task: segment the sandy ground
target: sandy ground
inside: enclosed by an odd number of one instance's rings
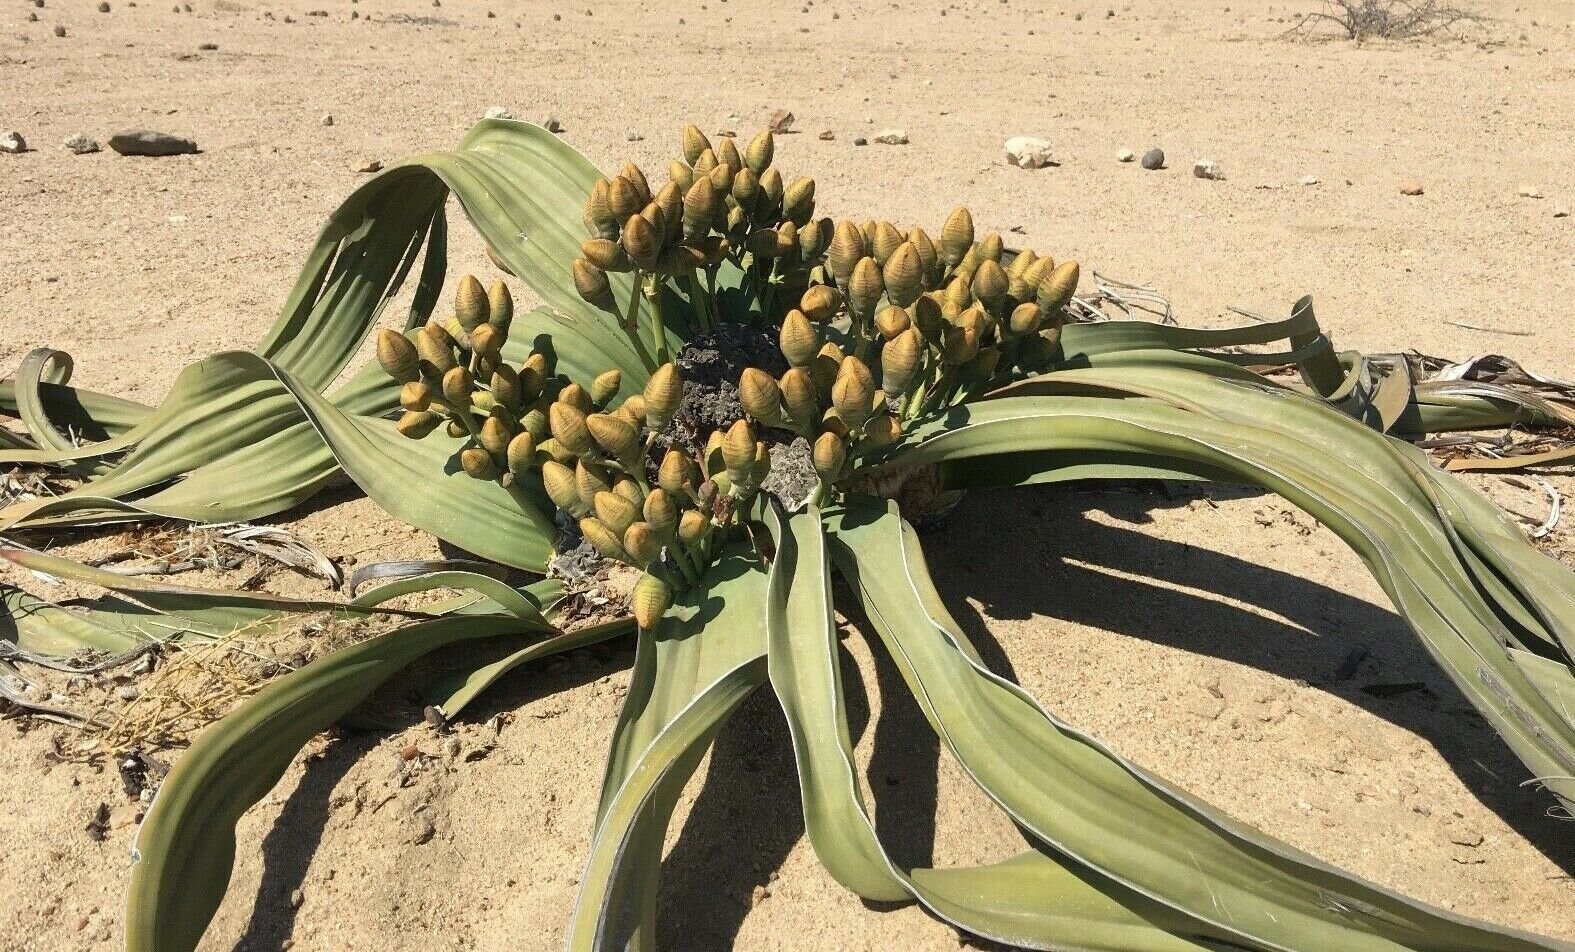
[[[1553,215],[1575,204],[1575,10],[1562,0],[1483,4],[1496,19],[1474,42],[1350,45],[1278,38],[1313,1],[1108,5],[1079,2],[604,3],[588,9],[555,2],[428,0],[198,0],[184,13],[159,0],[97,12],[91,0],[6,1],[0,38],[0,128],[20,131],[37,151],[0,158],[0,368],[45,343],[73,353],[78,383],[154,403],[186,362],[260,337],[327,213],[362,179],[353,166],[451,145],[489,105],[563,122],[568,138],[604,167],[629,158],[660,168],[683,121],[749,133],[779,107],[793,110],[803,133],[779,142],[779,163],[817,176],[822,211],[933,225],[965,198],[983,228],[1022,228],[1017,241],[1165,291],[1187,324],[1223,324],[1229,304],[1278,315],[1306,291],[1341,346],[1454,356],[1500,351],[1560,376],[1575,370],[1575,341],[1562,303],[1575,299],[1575,219]],[[1207,494],[1016,492],[973,497],[925,542],[946,597],[985,655],[1059,712],[1171,780],[1328,861],[1460,912],[1575,940],[1575,840],[1506,749],[1427,660],[1356,559],[1327,531],[1274,499],[1219,488]],[[327,743],[241,823],[238,874],[205,949],[547,949],[561,946],[630,653],[614,647],[535,667],[495,690],[449,742],[419,724]],[[783,719],[767,695],[742,709],[683,805],[664,872],[663,946],[676,949],[953,949],[958,936],[916,909],[869,909],[822,873],[804,839]],[[48,760],[52,729],[3,724],[0,788],[0,947],[73,950],[117,945],[134,815],[113,775]],[[938,750],[888,662],[855,633],[845,641],[848,674],[873,695],[854,722],[884,836],[904,863],[958,863],[1007,855],[1021,842]],[[432,540],[391,522],[351,491],[336,491],[287,524],[331,553],[369,560],[433,553]],[[203,154],[155,161],[68,153],[62,140],[139,125],[195,137]],[[1015,133],[1049,137],[1062,165],[1033,173],[1003,166],[999,143]],[[1116,163],[1116,150],[1161,145],[1171,158],[1167,172]],[[1495,484],[1510,510],[1540,520],[1538,493]],[[94,843],[82,829],[99,802],[116,807],[110,836]],[[910,146],[853,146],[886,126],[906,129]],[[468,236],[454,247],[456,267],[485,265]],[[1218,160],[1227,181],[1194,180],[1191,163]],[[1425,689],[1381,698],[1363,687],[1421,681]],[[1575,565],[1575,540],[1564,530],[1549,549]],[[1335,675],[1357,648],[1372,654],[1350,678]],[[1399,195],[1404,178],[1423,181],[1424,196]],[[412,743],[421,769],[399,766]],[[494,738],[490,716],[513,715]]]

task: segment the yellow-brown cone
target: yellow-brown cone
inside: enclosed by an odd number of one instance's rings
[[[814,382],[806,368],[792,368],[783,375],[778,385],[784,405],[795,428],[803,432],[809,430],[819,419],[821,412]]]
[[[918,330],[910,327],[887,343],[881,352],[882,374],[882,388],[886,393],[895,397],[907,393],[917,379],[916,375],[924,350],[924,342]]]
[[[490,306],[485,289],[476,277],[467,274],[461,280],[456,292],[456,306],[455,315],[464,329],[468,332],[487,322],[490,312]]]
[[[886,295],[895,306],[904,307],[911,305],[923,291],[923,264],[917,249],[911,242],[902,241],[887,259],[883,271]]]
[[[762,175],[771,164],[774,154],[774,138],[770,129],[761,132],[752,139],[745,152],[744,158],[747,168],[756,176]]]
[[[560,400],[550,406],[548,414],[552,436],[571,453],[578,456],[593,452],[595,448],[594,442],[586,423],[586,414],[576,407]]]
[[[633,502],[616,492],[605,491],[597,493],[594,499],[594,510],[597,517],[611,529],[620,535],[641,516],[640,509]]]
[[[508,469],[517,476],[527,472],[535,463],[537,451],[537,440],[530,432],[521,432],[513,437],[506,447],[505,456]]]
[[[810,321],[817,324],[825,324],[834,317],[841,302],[840,296],[835,289],[827,285],[815,285],[806,290],[800,300],[799,308]]]
[[[593,403],[599,407],[604,406],[616,396],[621,386],[622,379],[621,372],[615,368],[602,373],[593,380],[590,392]]]
[[[658,486],[676,500],[687,499],[686,488],[692,488],[694,465],[686,454],[676,449],[669,449],[665,455],[658,471]]]
[[[468,412],[473,383],[469,373],[464,367],[456,366],[447,371],[442,378],[442,391],[444,399],[459,412]]]
[[[402,414],[396,425],[397,431],[403,436],[414,439],[420,439],[431,433],[442,421],[443,417],[438,413],[427,411],[408,411]]]
[[[827,254],[827,263],[839,286],[846,288],[856,265],[867,253],[864,237],[857,225],[851,221],[843,220],[836,225]]]
[[[601,554],[605,557],[627,562],[629,558],[622,545],[621,534],[617,533],[595,516],[588,516],[580,520],[579,525],[583,537]]]
[[[419,380],[413,380],[406,383],[401,387],[400,400],[401,406],[405,411],[420,412],[429,410],[431,401],[431,390],[428,384]]]
[[[605,271],[582,258],[576,258],[571,266],[572,276],[577,291],[582,299],[603,310],[616,313],[617,307]]]
[[[387,374],[396,380],[403,382],[415,381],[419,376],[419,365],[420,357],[414,344],[402,334],[391,329],[385,328],[379,331],[376,348],[378,361]]]
[[[622,541],[624,549],[638,566],[643,568],[660,557],[662,544],[657,538],[651,526],[642,521],[636,521],[626,529]]]
[[[831,393],[831,401],[839,416],[851,427],[858,427],[870,416],[872,400],[876,388],[871,372],[863,362],[855,357],[848,357],[841,362]]]
[[[609,457],[619,460],[629,459],[638,452],[638,433],[628,421],[614,414],[596,413],[585,417],[585,425],[596,442]]]
[[[693,543],[703,538],[706,533],[709,521],[707,517],[698,510],[691,509],[683,512],[679,524],[679,536],[685,543]]]
[[[972,246],[974,241],[974,226],[970,212],[965,207],[959,207],[953,211],[944,224],[940,236],[940,249],[942,260],[949,266],[955,267],[964,257]]]
[[[755,448],[756,440],[753,430],[745,420],[738,420],[733,423],[721,441],[721,453],[724,464],[734,482],[738,483],[745,482],[755,458]]]
[[[790,310],[784,318],[779,337],[779,347],[791,366],[798,367],[808,366],[821,346],[820,335],[817,329],[801,311]]]
[[[1054,315],[1069,302],[1076,291],[1080,276],[1079,265],[1074,261],[1067,261],[1055,268],[1038,287],[1038,301],[1047,314]]]
[[[460,452],[460,461],[461,467],[465,473],[473,478],[484,480],[493,480],[499,476],[500,472],[491,454],[486,450],[480,447],[468,447]]]
[[[686,162],[691,166],[695,165],[702,154],[711,148],[711,143],[702,131],[695,124],[687,124],[682,131],[682,146]]]
[[[866,256],[855,265],[848,284],[848,299],[849,309],[855,317],[862,321],[872,317],[875,306],[885,290],[881,269],[874,258]]]
[[[645,574],[637,582],[631,594],[630,603],[631,610],[639,627],[644,630],[654,629],[660,622],[662,617],[672,602],[672,592],[667,583],[653,575]]]
[[[668,363],[658,368],[650,377],[644,390],[645,413],[647,425],[653,430],[659,430],[666,426],[677,413],[683,399],[683,385],[674,364]]]
[[[781,395],[775,380],[771,375],[756,367],[746,367],[739,380],[739,399],[743,409],[753,417],[768,426],[777,425],[781,419]]]
[[[812,449],[812,462],[820,479],[828,485],[834,483],[839,477],[846,459],[846,446],[841,437],[831,432],[825,432],[818,437]]]

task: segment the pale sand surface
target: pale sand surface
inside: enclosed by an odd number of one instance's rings
[[[20,130],[37,152],[0,158],[0,369],[45,343],[73,353],[79,384],[155,403],[185,363],[260,338],[327,214],[362,180],[352,165],[451,146],[490,104],[564,123],[567,137],[600,165],[664,166],[683,121],[750,134],[778,107],[795,111],[801,133],[779,141],[779,164],[816,175],[822,212],[935,225],[965,199],[983,229],[1023,228],[1014,241],[1164,290],[1188,324],[1229,324],[1228,304],[1280,315],[1305,291],[1340,346],[1458,356],[1501,351],[1554,375],[1575,373],[1575,221],[1552,212],[1575,204],[1575,9],[1560,0],[1486,4],[1493,43],[1307,44],[1277,38],[1307,2],[1134,4],[1012,3],[733,2],[571,4],[459,0],[331,0],[267,3],[202,0],[178,15],[162,0],[96,13],[90,0],[51,0],[43,10],[12,0],[0,18],[0,128]],[[1414,643],[1360,563],[1331,533],[1273,498],[1218,487],[1204,496],[1030,491],[974,496],[924,541],[942,591],[983,653],[1061,714],[1182,787],[1326,860],[1456,911],[1575,940],[1575,834],[1543,813],[1552,799],[1519,786],[1527,774]],[[515,714],[484,759],[450,758],[428,727],[350,736],[287,780],[241,823],[237,877],[204,949],[540,949],[561,948],[630,654],[620,647],[526,670],[490,694],[457,731],[464,752],[484,743],[491,713]],[[764,694],[744,706],[680,810],[663,876],[666,949],[954,949],[956,932],[914,909],[869,909],[822,872],[803,836],[790,748],[780,713]],[[0,948],[77,950],[118,945],[132,827],[93,843],[82,830],[96,804],[123,802],[115,775],[47,761],[52,727],[25,732],[6,722],[0,788]],[[855,707],[855,731],[884,834],[903,863],[960,863],[1006,856],[1022,843],[936,746],[891,666],[856,633],[846,641],[848,676],[876,697]],[[435,554],[433,540],[392,522],[352,491],[339,490],[285,523],[329,552],[367,560]],[[134,125],[194,136],[202,155],[154,160],[70,155],[60,142]],[[1041,134],[1054,142],[1061,167],[1031,173],[1002,165],[999,144],[1011,134]],[[1537,491],[1495,484],[1495,499],[1536,520],[1546,511]],[[407,787],[396,779],[399,752],[413,742],[435,761]],[[1169,172],[1116,163],[1117,149],[1166,149]],[[456,227],[455,268],[484,270],[478,244]],[[911,145],[853,147],[853,137],[903,127]],[[1203,156],[1222,163],[1226,182],[1195,181],[1190,164]],[[1381,699],[1362,686],[1411,680],[1428,689]],[[1352,679],[1333,677],[1356,646],[1373,652]],[[1575,565],[1575,542],[1564,528],[1548,548]],[[117,543],[103,535],[67,550],[92,555]],[[275,587],[304,595],[313,584],[279,574]],[[1427,194],[1401,197],[1398,182],[1416,177]],[[423,817],[437,834],[414,844]]]

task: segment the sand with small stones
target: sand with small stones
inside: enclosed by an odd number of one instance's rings
[[[309,242],[367,163],[452,145],[490,105],[563,124],[565,136],[600,165],[665,163],[683,121],[749,134],[779,108],[794,111],[800,133],[779,140],[779,164],[815,175],[824,213],[936,225],[964,199],[982,226],[1100,273],[1161,288],[1186,324],[1225,325],[1231,304],[1277,315],[1307,291],[1340,347],[1462,356],[1502,351],[1550,374],[1575,374],[1566,303],[1575,298],[1575,207],[1575,10],[1562,0],[1481,3],[1495,20],[1466,40],[1401,44],[1291,41],[1279,36],[1316,0],[1100,5],[1076,2],[608,2],[589,7],[539,0],[197,0],[177,13],[171,0],[6,2],[0,21],[0,130],[20,131],[35,151],[0,157],[0,370],[41,344],[72,352],[78,384],[154,403],[189,361],[258,340],[287,293]],[[1328,861],[1452,910],[1575,941],[1575,838],[1507,749],[1426,658],[1357,559],[1329,531],[1274,498],[1218,487],[1177,493],[1026,491],[975,495],[923,540],[943,594],[985,657],[1058,712],[1181,787]],[[236,877],[203,949],[560,949],[632,652],[617,645],[525,669],[495,690],[446,739],[405,709],[394,728],[319,740],[240,827]],[[786,727],[770,696],[744,705],[679,807],[663,872],[661,943],[667,949],[954,950],[957,933],[915,908],[870,908],[833,882],[805,842]],[[113,773],[51,758],[59,727],[1,723],[0,947],[64,951],[118,946],[135,812]],[[974,862],[1015,853],[1022,841],[938,748],[889,662],[853,629],[843,644],[860,761],[890,850],[903,864]],[[332,555],[364,561],[436,555],[437,546],[342,485],[280,522]],[[157,160],[71,154],[64,140],[141,126],[195,138],[202,154]],[[1474,479],[1521,521],[1540,522],[1547,504],[1537,485]],[[1060,165],[1031,172],[1004,165],[1001,142],[1020,133],[1048,138]],[[145,537],[109,532],[59,539],[76,556],[103,554]],[[485,272],[478,243],[455,228],[454,267]],[[287,594],[322,594],[318,583],[276,572],[263,583]],[[1170,168],[1152,173],[1115,155],[1164,148]],[[112,807],[109,835],[96,842],[83,829],[100,802]],[[1575,566],[1569,521],[1542,544]],[[886,127],[906,130],[908,146],[853,145]],[[1224,181],[1195,180],[1191,165],[1216,160]],[[1365,688],[1414,682],[1421,688],[1384,697]],[[1371,654],[1348,678],[1336,674],[1357,649]]]

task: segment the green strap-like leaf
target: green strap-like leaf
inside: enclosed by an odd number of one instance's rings
[[[507,617],[463,616],[415,623],[326,656],[273,682],[201,734],[167,776],[138,835],[128,899],[126,932],[128,952],[188,952],[195,948],[224,895],[231,874],[235,850],[235,825],[242,813],[275,786],[299,750],[312,736],[326,729],[412,661],[435,650],[460,641],[501,635],[546,632],[536,623]],[[559,647],[572,642],[572,636],[560,635],[542,640],[543,650],[555,640]]]
[[[831,521],[837,558],[932,726],[980,787],[1022,827],[1061,856],[1183,914],[1205,934],[1222,934],[1249,948],[1302,952],[1328,950],[1492,950],[1504,952],[1571,948],[1560,943],[1473,922],[1425,907],[1345,874],[1216,812],[1154,777],[1045,711],[1024,690],[996,675],[959,647],[963,640],[949,616],[940,613],[916,538],[888,504],[855,497]]]
[[[672,607],[655,631],[641,631],[631,682],[613,739],[590,855],[569,928],[568,948],[576,952],[654,948],[654,906],[664,834],[679,793],[730,712],[766,679],[765,618],[766,580],[764,568],[746,546],[731,546],[701,580]]]
[[[786,519],[779,504],[770,503],[763,519],[775,545],[768,592],[768,668],[772,686],[784,710],[794,745],[807,833],[820,861],[838,881],[866,899],[882,902],[915,898],[940,917],[969,932],[1022,947],[1087,952],[1191,952],[1219,947],[1187,932],[1187,921],[1163,906],[1108,882],[1099,888],[1047,853],[1032,850],[1002,863],[978,867],[903,870],[892,863],[879,842],[857,782],[838,662],[827,552],[821,513],[813,507]],[[1166,923],[1183,931],[1166,932]]]

